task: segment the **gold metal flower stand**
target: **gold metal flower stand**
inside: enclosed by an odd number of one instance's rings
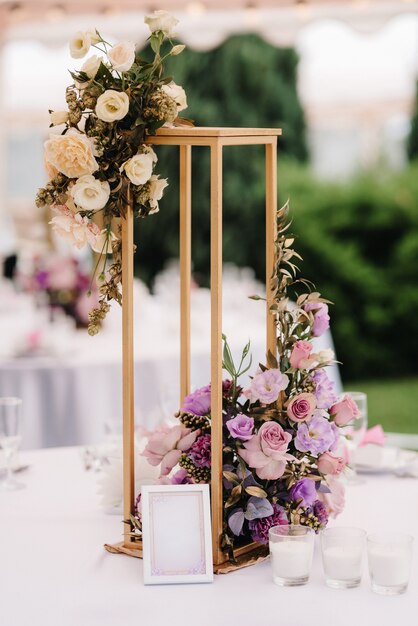
[[[223,147],[261,144],[265,146],[266,224],[266,352],[276,353],[276,332],[274,315],[269,312],[270,294],[270,281],[274,266],[274,248],[277,202],[277,137],[282,134],[280,129],[182,127],[171,129],[160,129],[155,136],[149,137],[149,144],[179,146],[180,154],[180,388],[180,405],[190,389],[190,290],[191,286],[192,146],[207,146],[210,150],[210,196],[211,254],[210,269],[211,303],[211,450],[211,502],[214,570],[218,572],[224,572],[251,564],[266,556],[266,549],[258,544],[247,545],[234,551],[235,563],[220,548],[220,539],[223,528],[222,469],[222,178]],[[122,222],[123,358],[123,407],[124,519],[128,521],[134,508],[134,353],[133,262],[134,258],[133,219],[132,209],[128,205],[125,217]],[[126,524],[122,549],[126,552],[132,551],[140,556],[142,547],[140,542],[132,541],[130,524]]]

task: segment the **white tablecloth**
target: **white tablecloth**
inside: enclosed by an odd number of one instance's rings
[[[22,453],[22,461],[32,464],[30,470],[19,478],[27,483],[27,490],[0,494],[0,623],[5,626],[132,626],[143,624],[147,626],[373,626],[416,625],[418,609],[418,580],[416,556],[409,590],[404,596],[382,597],[371,592],[367,573],[359,588],[345,591],[333,590],[325,587],[319,553],[315,554],[313,571],[309,585],[299,588],[279,588],[272,583],[269,562],[223,576],[216,576],[214,584],[202,585],[143,587],[142,562],[128,556],[106,554],[102,544],[119,540],[122,526],[119,516],[107,516],[102,512],[96,493],[97,474],[84,472],[78,449],[50,450]],[[346,510],[334,524],[360,526],[369,531],[377,529],[396,529],[411,533],[418,541],[418,482],[413,479],[380,476],[368,478],[364,485],[348,488]]]

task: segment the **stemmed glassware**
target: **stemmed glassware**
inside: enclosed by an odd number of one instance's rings
[[[16,481],[12,474],[12,464],[13,458],[20,445],[21,439],[21,413],[22,399],[15,397],[0,397],[0,446],[4,453],[6,464],[6,478],[0,482],[0,490],[11,491],[23,488],[25,485]]]
[[[355,452],[359,446],[367,430],[368,424],[368,415],[367,396],[365,393],[357,391],[350,391],[346,393],[354,401],[358,408],[360,416],[351,423],[344,429],[346,434],[348,435],[347,446],[350,453],[350,462],[351,470],[347,477],[349,484],[360,484],[364,481],[358,476],[355,465]]]

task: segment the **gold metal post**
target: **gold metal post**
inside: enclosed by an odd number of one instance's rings
[[[180,402],[179,406],[181,406],[185,396],[189,394],[190,390],[190,297],[191,275],[191,169],[192,147],[189,145],[180,145],[180,251],[179,255],[180,259]]]
[[[276,334],[275,315],[268,310],[272,302],[272,297],[271,280],[275,264],[275,249],[274,244],[276,236],[277,190],[277,138],[273,138],[271,142],[266,144],[266,310],[266,350],[275,356],[277,351],[276,344]]]

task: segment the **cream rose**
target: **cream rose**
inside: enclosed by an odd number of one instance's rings
[[[173,81],[162,86],[162,90],[170,97],[176,102],[177,107],[177,111],[179,112],[187,108],[188,104],[187,103],[187,97],[185,92],[183,88]]]
[[[173,34],[173,30],[180,21],[168,12],[163,10],[156,10],[151,15],[145,16],[144,21],[149,27],[151,32],[163,32],[166,36],[170,36]]]
[[[145,152],[140,154],[135,155],[129,159],[121,166],[120,171],[124,171],[131,182],[135,185],[143,185],[151,178],[153,166],[157,159],[157,158],[154,152],[151,148],[147,148]]]
[[[50,120],[52,125],[54,126],[63,124],[67,122],[69,118],[69,115],[68,111],[51,111],[50,114]]]
[[[70,41],[70,53],[73,58],[82,58],[86,55],[89,50],[92,43],[91,33],[87,32],[79,31],[75,35]]]
[[[97,117],[101,120],[107,122],[112,122],[123,119],[129,111],[129,98],[127,94],[123,92],[119,92],[115,90],[107,90],[98,98],[95,110]]]
[[[167,179],[160,179],[157,175],[152,175],[149,181],[150,187],[150,204],[151,208],[150,215],[159,211],[159,206],[158,202],[163,196],[163,191],[168,185]]]
[[[98,210],[103,208],[106,204],[110,195],[110,187],[108,182],[101,182],[91,175],[86,175],[79,178],[71,188],[70,193],[76,205],[86,210]]]
[[[45,159],[47,163],[53,166],[60,172],[69,178],[78,178],[87,174],[91,174],[98,169],[98,164],[94,156],[93,149],[93,145],[89,138],[75,129],[71,128],[66,134],[62,135],[51,134],[49,139],[44,143],[45,153]]]
[[[107,56],[114,70],[124,72],[128,71],[132,66],[135,60],[135,44],[131,42],[123,42],[119,43],[112,47]]]
[[[84,72],[91,79],[95,78],[103,58],[96,55],[94,55],[87,59],[81,68],[81,72]]]

